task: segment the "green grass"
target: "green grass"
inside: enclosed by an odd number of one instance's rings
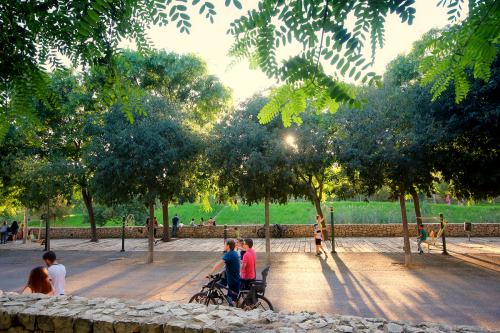
[[[204,212],[199,204],[185,204],[169,207],[169,214],[171,219],[176,213],[186,225],[193,217],[198,224],[202,216],[206,220],[210,217],[215,217],[218,225],[229,224],[262,224],[264,220],[264,207],[262,203],[250,206],[240,205],[235,208],[221,205],[214,205],[212,212]],[[366,202],[339,201],[333,203],[335,222],[347,224],[366,223],[372,224],[387,223],[401,223],[399,202]],[[490,204],[481,204],[466,206],[435,204],[425,202],[421,204],[423,217],[436,217],[443,212],[445,219],[452,223],[461,223],[468,221],[477,223],[492,222],[500,222],[500,205]],[[305,202],[292,202],[286,205],[271,205],[270,210],[271,223],[302,224],[314,222],[315,210],[312,204]],[[75,213],[51,224],[56,227],[72,227],[89,226],[84,224],[82,214]],[[408,216],[411,222],[415,221],[412,203],[407,203]],[[119,225],[120,221],[110,221],[105,225],[109,227]],[[156,215],[161,224],[162,218],[161,209],[156,209]],[[39,226],[39,221],[32,221],[30,225]],[[324,204],[324,214],[328,214],[326,208],[329,204]]]

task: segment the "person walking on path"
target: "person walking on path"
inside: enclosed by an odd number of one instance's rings
[[[327,253],[323,247],[322,244],[323,238],[323,234],[321,228],[318,224],[314,224],[314,237],[316,249],[316,256],[320,256],[321,254],[320,250],[324,253],[326,257],[328,257]]]
[[[172,219],[172,237],[175,238],[177,237],[177,233],[178,225],[180,220],[177,214],[175,214],[175,215]]]
[[[257,259],[255,250],[253,248],[253,240],[248,238],[244,240],[243,247],[245,254],[242,259],[241,272],[241,286],[243,290],[249,290],[251,284],[256,278],[256,265]]]
[[[15,242],[16,242],[17,238],[17,235],[19,231],[19,226],[18,222],[14,220],[11,225],[10,230],[12,237],[12,241]]]
[[[56,296],[65,294],[65,285],[66,271],[65,266],[57,262],[56,254],[52,251],[47,251],[49,252],[44,253],[43,258],[44,261],[48,267],[48,275],[50,280]]]
[[[48,295],[53,295],[53,288],[50,281],[49,276],[48,269],[42,266],[40,266],[31,270],[27,283],[21,292],[25,292],[28,288],[31,293],[40,293]]]
[[[423,224],[420,224],[418,227],[419,234],[417,238],[417,245],[419,253],[419,254],[423,254],[424,252],[421,246],[422,242],[426,241],[427,237],[427,232],[425,229]]]
[[[8,236],[8,228],[7,221],[4,221],[0,226],[0,244],[6,244]]]
[[[228,289],[228,297],[234,302],[237,298],[240,288],[240,259],[237,252],[235,250],[236,245],[234,240],[231,239],[226,242],[225,247],[225,252],[221,260],[214,266],[209,275],[212,275],[216,273],[225,265],[225,277],[221,280],[221,284],[227,285]]]

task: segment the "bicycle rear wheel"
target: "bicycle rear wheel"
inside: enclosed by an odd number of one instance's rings
[[[189,301],[189,303],[196,303],[206,305],[212,304],[216,304],[215,300],[213,298],[209,297],[207,292],[199,292],[194,295],[193,295]]]
[[[274,309],[271,302],[265,297],[261,295],[257,295],[257,301],[256,303],[252,305],[252,309],[273,310],[275,310]]]

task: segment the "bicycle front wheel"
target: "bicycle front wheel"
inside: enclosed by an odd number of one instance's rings
[[[212,304],[216,304],[215,300],[213,298],[209,297],[207,292],[200,292],[194,295],[193,295],[189,301],[189,303],[196,303],[206,305]]]

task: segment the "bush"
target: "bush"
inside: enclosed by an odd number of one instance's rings
[[[146,208],[142,203],[137,200],[134,200],[128,203],[117,205],[110,207],[103,205],[95,204],[93,208],[94,208],[94,215],[95,221],[97,225],[102,227],[108,223],[117,224],[121,223],[123,216],[134,215],[135,225],[145,225],[145,222],[148,215],[148,212]],[[88,215],[86,210],[84,210],[83,221],[85,224],[89,223]]]

